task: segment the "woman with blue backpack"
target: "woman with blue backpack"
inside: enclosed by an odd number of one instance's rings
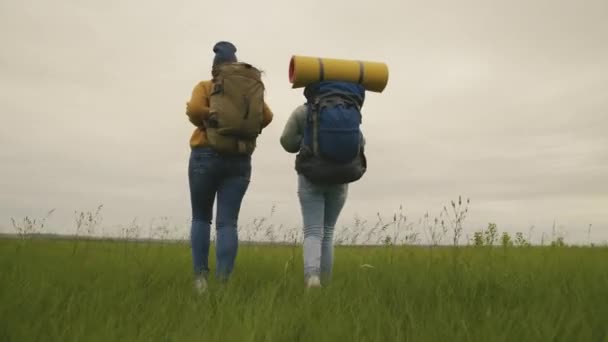
[[[348,184],[361,178],[366,171],[366,161],[364,153],[365,142],[360,129],[361,121],[361,109],[365,96],[365,89],[361,84],[335,81],[321,81],[306,86],[304,92],[307,102],[293,111],[284,128],[279,142],[288,153],[297,153],[295,166],[298,176],[298,196],[302,211],[304,240],[303,247],[305,284],[308,288],[319,287],[328,283],[331,277],[333,264],[333,234],[335,226],[348,194]]]

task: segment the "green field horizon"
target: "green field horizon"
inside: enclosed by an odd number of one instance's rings
[[[234,273],[227,284],[219,284],[211,277],[209,291],[199,296],[193,289],[189,245],[156,242],[140,243],[74,240],[34,240],[0,239],[0,301],[0,341],[382,341],[608,341],[608,307],[604,299],[608,297],[608,247],[457,247],[447,248],[400,246],[368,247],[336,247],[333,282],[321,289],[307,290],[303,285],[301,246],[241,245]],[[211,250],[211,266],[215,262]]]

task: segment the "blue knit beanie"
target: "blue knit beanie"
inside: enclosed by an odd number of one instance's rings
[[[237,58],[235,54],[237,50],[235,46],[231,43],[226,41],[217,42],[213,48],[215,55],[213,62],[213,66],[225,63],[237,62]]]

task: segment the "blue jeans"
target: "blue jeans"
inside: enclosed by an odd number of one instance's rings
[[[247,155],[243,156],[232,156],[220,155],[212,149],[207,147],[192,148],[189,164],[189,182],[192,212],[191,239],[193,266],[195,275],[207,277],[209,270],[208,260],[210,243],[210,229],[213,216],[213,208],[216,195],[217,199],[216,226],[217,233],[216,250],[216,276],[222,280],[226,280],[232,272],[238,248],[237,222],[242,200],[247,190],[250,181],[251,169],[251,157]]]
[[[346,200],[348,191],[348,184],[340,185],[318,185],[310,182],[306,177],[298,175],[298,194],[303,218],[304,234],[303,250],[304,258],[304,275],[306,279],[312,276],[319,276],[325,281],[329,281],[332,272],[333,262],[333,234],[335,225]]]

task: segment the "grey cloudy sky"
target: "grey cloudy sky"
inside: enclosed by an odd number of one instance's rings
[[[72,211],[87,210],[104,203],[104,222],[108,225],[161,216],[186,221],[190,213],[186,173],[191,127],[183,111],[195,82],[208,78],[214,42],[229,39],[238,47],[237,56],[264,69],[268,101],[275,114],[274,122],[265,130],[255,154],[252,183],[243,203],[241,222],[268,215],[273,204],[278,208],[272,220],[292,226],[300,223],[293,158],[282,150],[277,140],[290,111],[304,100],[300,90],[291,89],[286,73],[291,54],[386,61],[391,78],[384,94],[369,93],[364,110],[364,131],[368,139],[369,173],[353,186],[340,224],[350,224],[355,214],[372,219],[377,211],[389,216],[402,205],[414,220],[427,210],[434,213],[460,194],[471,198],[468,229],[476,229],[492,220],[503,230],[549,230],[554,220],[564,229],[568,240],[586,240],[587,225],[592,223],[594,240],[608,240],[608,3],[604,0],[470,1],[247,1],[238,2],[111,0],[0,0],[0,230],[10,231],[10,217],[41,216],[47,209],[58,208],[50,223],[54,232],[73,232]]]

